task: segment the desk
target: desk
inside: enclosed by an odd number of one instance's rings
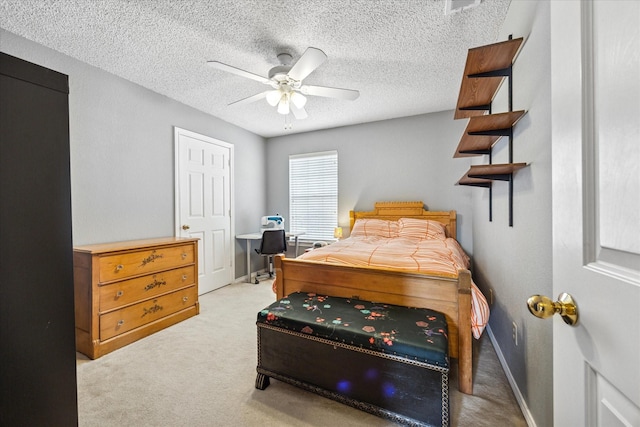
[[[248,283],[252,283],[251,276],[251,242],[255,240],[262,240],[262,232],[255,232],[251,233],[236,235],[236,239],[246,241],[246,257],[247,267]],[[289,238],[293,237],[295,242],[295,256],[298,257],[298,237],[305,233],[294,233],[286,232],[286,237]]]

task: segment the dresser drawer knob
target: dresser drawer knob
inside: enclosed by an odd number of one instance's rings
[[[183,302],[187,302],[188,300],[188,298],[189,297],[185,296],[182,298]]]
[[[123,270],[124,266],[122,264],[118,264],[116,267],[116,271],[120,271]]]
[[[182,259],[186,259],[188,255],[186,254],[188,253],[182,253]]]
[[[185,281],[183,280],[187,280],[187,275],[185,274],[182,275],[182,280]]]
[[[121,319],[121,321],[120,319],[117,323],[118,328],[119,327],[123,326],[125,322],[123,322],[125,321]]]
[[[118,290],[116,294],[116,297],[122,297],[124,294],[125,293],[121,290]]]

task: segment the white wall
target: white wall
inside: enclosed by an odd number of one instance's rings
[[[263,138],[221,120],[67,56],[0,29],[0,49],[6,53],[68,75],[70,88],[69,94],[73,233],[74,245],[174,235],[174,156],[173,125],[234,144],[235,148],[235,229],[238,234],[255,230],[266,205],[264,176],[265,142]],[[236,277],[245,274],[245,259],[242,245],[236,243]]]
[[[508,183],[494,182],[493,201],[493,222],[488,221],[488,189],[475,189],[473,195],[473,225],[474,279],[486,295],[493,289],[494,301],[491,311],[490,325],[502,354],[533,419],[539,427],[553,425],[552,322],[533,317],[526,308],[526,299],[533,294],[543,294],[552,297],[552,209],[551,196],[550,31],[550,11],[548,2],[513,1],[500,34],[500,40],[506,40],[511,33],[514,38],[525,36],[525,42],[513,67],[513,110],[525,109],[528,113],[516,124],[513,144],[514,162],[526,162],[530,166],[514,174],[513,227],[508,226]],[[494,163],[508,163],[508,138],[503,138],[494,149]],[[493,105],[493,112],[508,111],[506,81]],[[518,325],[518,346],[512,341],[512,321]],[[474,159],[473,163],[486,163],[486,157]]]
[[[388,120],[307,133],[296,134],[268,139],[267,152],[268,209],[270,213],[277,212],[288,218],[288,158],[290,154],[337,150],[339,162],[339,224],[348,230],[350,210],[372,210],[375,201],[423,201],[430,210],[456,210],[458,215],[458,237],[464,249],[470,253],[473,249],[471,227],[471,192],[469,188],[454,185],[469,167],[469,161],[452,158],[466,124],[462,121],[453,121],[453,111],[436,113]]]

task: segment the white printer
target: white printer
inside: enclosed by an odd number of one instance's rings
[[[284,229],[284,218],[278,214],[274,215],[263,216],[261,219],[261,232],[264,232],[266,230],[275,230]]]

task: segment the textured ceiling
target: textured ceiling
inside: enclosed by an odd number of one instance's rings
[[[445,15],[445,0],[85,0],[0,0],[0,27],[119,76],[260,135],[267,137],[454,109],[468,48],[495,42],[511,0],[484,0],[476,7]],[[323,50],[329,58],[304,80],[305,84],[354,89],[361,91],[358,100],[350,101],[310,96],[306,107],[309,117],[303,120],[291,119],[292,130],[284,130],[284,117],[263,100],[250,104],[231,106],[227,104],[263,91],[267,88],[259,82],[207,67],[206,60],[216,60],[263,76],[278,63],[277,53],[288,52],[296,59],[310,46]]]

